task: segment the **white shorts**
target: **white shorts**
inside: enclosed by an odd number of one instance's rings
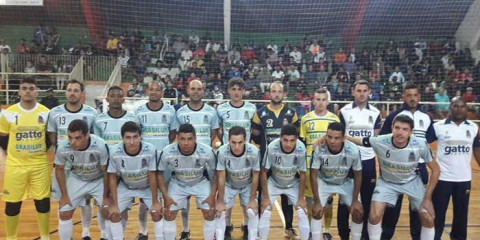
[[[141,199],[146,206],[150,209],[151,209],[152,203],[152,199],[150,187],[148,187],[144,189],[130,189],[121,181],[120,181],[117,188],[117,198],[119,211],[122,212],[127,209],[130,209],[135,198],[137,198]]]
[[[423,200],[425,195],[426,190],[419,176],[415,179],[405,184],[396,184],[387,182],[379,178],[376,184],[372,197],[372,201],[380,202],[384,202],[391,206],[395,206],[399,195],[404,194],[408,196],[409,198],[411,209],[415,211],[418,211]]]
[[[103,201],[104,186],[103,181],[103,177],[93,181],[85,181],[78,178],[71,174],[67,179],[66,183],[67,191],[70,201],[73,205],[65,205],[60,208],[59,207],[59,211],[70,211],[80,206],[85,206],[85,199],[94,198],[97,204],[101,204]]]
[[[339,200],[341,204],[344,204],[350,207],[352,202],[353,196],[354,185],[354,181],[353,179],[349,179],[344,183],[340,185],[328,183],[320,179],[318,179],[318,188],[319,196],[322,206],[324,207],[327,205],[328,199],[331,195],[338,194],[339,196]]]
[[[293,186],[289,188],[280,188],[276,186],[273,182],[272,178],[269,178],[267,187],[268,187],[269,198],[272,204],[275,202],[278,196],[283,194],[287,196],[289,201],[290,206],[291,205],[295,205],[296,204],[298,200],[299,188],[299,184],[298,182]]]
[[[170,208],[171,211],[183,209],[186,209],[187,205],[187,202],[191,196],[195,197],[196,199],[197,208],[204,209],[208,210],[211,207],[207,204],[202,204],[203,201],[207,199],[210,194],[211,190],[211,182],[205,179],[201,181],[197,184],[193,186],[186,186],[180,185],[173,177],[169,184],[168,190],[168,194],[178,205],[171,205]],[[213,208],[214,206],[210,206]]]
[[[238,195],[240,199],[240,205],[245,207],[248,203],[250,199],[251,189],[251,184],[248,184],[246,187],[239,189],[232,188],[227,185],[225,187],[225,195],[224,200],[227,207],[227,209],[229,209],[233,207],[235,202],[235,197]]]

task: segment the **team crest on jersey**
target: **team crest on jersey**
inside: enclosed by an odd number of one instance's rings
[[[162,117],[162,120],[161,120],[163,124],[166,124],[167,122],[166,116],[164,114]]]
[[[263,111],[261,115],[261,117],[263,117],[267,115],[265,111]]]
[[[200,159],[196,159],[195,162],[195,166],[196,168],[200,168],[201,166]]]
[[[371,116],[369,116],[368,120],[369,124],[373,124],[373,117]]]
[[[414,146],[418,145],[418,141],[415,139],[413,139],[411,144]]]
[[[422,128],[424,127],[424,123],[422,119],[420,119],[419,122],[419,127]]]
[[[414,152],[410,152],[408,161],[411,162],[415,162],[416,159],[415,156]]]
[[[147,159],[146,158],[142,158],[141,168],[142,166],[142,168],[146,168],[148,166],[147,161]]]
[[[89,162],[92,163],[96,162],[96,158],[95,158],[94,154],[90,154],[89,157]]]
[[[298,159],[299,158],[295,157],[293,163],[295,166],[298,165]]]
[[[204,124],[208,124],[208,117],[209,116],[205,115],[203,120]]]
[[[199,148],[198,150],[200,154],[204,154],[205,152],[206,151],[202,148]]]
[[[38,116],[38,122],[39,124],[43,124],[44,123],[44,119],[43,116]]]
[[[248,120],[249,119],[250,119],[248,111],[245,111],[244,115],[244,119]]]
[[[252,164],[249,158],[246,158],[246,167],[249,168],[250,168]]]
[[[467,138],[471,138],[471,134],[469,130],[466,131],[466,136]]]
[[[341,163],[343,167],[344,166],[347,166],[347,158],[348,157],[344,156]]]

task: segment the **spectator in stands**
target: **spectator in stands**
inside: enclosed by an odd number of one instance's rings
[[[298,70],[296,65],[295,64],[291,64],[287,69],[288,69],[287,74],[288,80],[287,87],[288,89],[288,86],[295,86],[295,85],[297,81],[300,77],[300,74]]]
[[[196,33],[192,31],[190,34],[188,39],[189,43],[196,45],[197,44],[200,42],[200,38],[199,37]]]
[[[246,75],[242,75],[247,77],[245,80],[245,87],[248,91],[249,90],[253,89],[253,86],[259,86],[260,84],[260,80],[253,73],[249,73]]]
[[[449,105],[450,99],[447,93],[443,87],[439,87],[438,90],[438,91],[434,96],[435,102],[440,103],[442,102],[446,104],[438,104],[436,105],[437,113],[437,115],[438,113],[440,118],[445,118],[449,110]]]
[[[11,49],[9,45],[8,45],[4,39],[0,39],[0,52],[5,53],[5,52],[7,53],[11,53]]]
[[[349,55],[347,58],[347,60],[344,64],[343,62],[343,67],[347,73],[348,72],[350,75],[354,76],[357,70],[357,63],[354,62],[353,57]]]
[[[267,51],[267,55],[265,60],[270,66],[274,66],[274,65],[278,64],[279,60],[277,53],[275,53],[275,51],[271,49],[268,49]]]
[[[123,70],[128,69],[129,65],[129,63],[130,57],[127,55],[125,50],[120,50],[120,55],[118,56],[118,60],[120,60],[121,67]]]
[[[358,57],[358,63],[359,65],[364,67],[364,69],[368,71],[372,70],[372,62],[370,54],[368,50],[369,49],[364,49],[361,55],[359,56]]]
[[[116,55],[117,53],[118,45],[119,41],[115,36],[111,35],[109,35],[106,45],[106,49],[108,53],[112,55]]]
[[[350,99],[350,95],[345,91],[343,87],[338,87],[336,92],[334,93],[333,94],[332,98],[336,101],[349,101]]]
[[[253,86],[252,90],[249,93],[247,97],[250,99],[255,100],[260,100],[262,97],[262,93],[259,91],[258,86]]]
[[[261,96],[261,100],[271,100],[271,98],[269,90],[266,90],[264,94]]]
[[[252,48],[247,46],[248,45],[244,45],[244,47],[241,53],[241,59],[245,59],[246,60],[251,61],[256,58],[256,55]]]
[[[41,55],[40,60],[36,67],[36,71],[39,73],[50,73],[55,72],[55,70],[52,64],[48,62],[46,56],[42,56]]]
[[[179,57],[181,53],[184,49],[185,49],[186,45],[183,41],[182,37],[180,36],[178,36],[173,43],[172,48]]]
[[[188,64],[188,63],[192,58],[193,54],[189,47],[186,45],[185,44],[184,48],[181,53],[181,59],[183,60],[184,64]]]
[[[325,61],[326,61],[327,57],[325,51],[323,47],[319,47],[318,53],[315,56],[314,54],[313,62],[316,63],[321,63]]]
[[[58,98],[55,97],[54,94],[53,88],[50,88],[46,90],[46,96],[42,98],[41,102],[40,103],[50,109],[51,109],[59,105],[59,101]]]
[[[385,74],[385,66],[381,56],[380,56],[376,58],[376,59],[372,64],[372,71],[373,71],[377,72],[375,74],[379,77],[376,79],[382,79]]]
[[[231,47],[233,48],[228,52],[228,57],[229,61],[230,59],[234,60],[234,62],[237,62],[241,60],[241,55],[235,47]],[[233,59],[232,58],[233,56]]]
[[[292,48],[291,44],[290,44],[288,39],[285,39],[284,44],[280,49],[280,53],[282,54],[284,58],[290,57],[290,53],[291,53],[293,48]]]
[[[369,97],[370,100],[375,101],[381,101],[384,96],[384,86],[379,82],[378,82],[376,78],[372,78],[371,80],[370,78],[370,84],[371,94]]]
[[[334,64],[335,69],[337,69],[343,65],[347,60],[347,56],[343,48],[340,48],[339,51],[334,54]]]
[[[308,71],[304,73],[304,77],[309,87],[314,87],[314,88],[311,89],[315,89],[315,85],[316,86],[320,86],[322,84],[319,84],[319,73],[315,71],[314,70],[314,66],[312,65],[308,65],[307,70]]]
[[[338,84],[339,86],[339,81],[337,75],[332,75],[331,80],[327,83],[328,89],[329,91],[333,93],[337,92]]]
[[[235,64],[230,66],[230,70],[227,73],[227,79],[230,79],[234,77],[242,77],[242,74],[237,65],[236,66]]]
[[[474,93],[473,95],[473,88],[471,87],[467,87],[466,92],[461,95],[463,96],[461,96],[464,101],[468,103],[471,102],[472,102],[472,103],[476,101],[476,97]]]
[[[16,46],[15,51],[16,49],[16,53],[23,54],[25,54],[29,52],[29,48],[26,43],[26,40],[24,39],[20,39],[20,43]]]
[[[282,83],[285,77],[285,74],[284,73],[281,69],[281,66],[277,64],[276,66],[275,64],[275,70],[273,71],[271,77],[272,75],[272,81],[282,81]]]
[[[191,72],[194,72],[197,76],[201,76],[205,72],[204,69],[203,64],[203,60],[196,56],[194,60],[191,62],[190,63],[190,67],[187,69]]]
[[[264,67],[261,67],[258,76],[260,84],[259,85],[262,93],[264,93],[266,89],[268,89],[272,81],[272,74],[268,70],[266,66],[262,66]]]
[[[293,49],[294,50],[289,53],[289,55],[292,59],[293,57],[293,61],[297,64],[300,64],[302,61],[302,54],[295,45],[293,48]]]
[[[396,79],[395,83],[403,84],[405,82],[405,78],[402,72],[401,72],[399,67],[397,66],[390,76],[389,79],[390,82],[393,82],[395,78]]]
[[[25,67],[23,72],[26,73],[36,73],[36,69],[32,62],[33,61],[28,60],[26,63],[26,67]]]
[[[460,81],[466,84],[472,83],[473,79],[473,77],[468,68],[465,68],[463,73],[461,73],[460,77]]]
[[[217,100],[215,102],[217,105],[222,103],[223,101],[224,96],[222,91],[220,87],[219,86],[215,86],[212,94],[213,95],[213,99]]]
[[[164,57],[164,61],[167,67],[170,68],[175,67],[176,65],[177,59],[178,61],[177,55],[172,47],[168,47],[168,49],[165,54]]]
[[[274,42],[272,39],[270,43],[267,47],[267,50],[273,50],[271,51],[275,52],[276,55],[278,55],[278,47]]]
[[[177,91],[174,87],[173,89],[173,83],[170,81],[166,83],[166,88],[164,92],[164,97],[167,98],[177,98]]]
[[[46,34],[44,31],[44,26],[41,22],[38,27],[34,30],[33,36],[33,40],[37,46],[43,46],[46,42]]]
[[[341,66],[336,74],[339,82],[343,82],[348,83],[350,80],[350,73],[346,71],[344,71],[346,70],[342,67]]]
[[[127,96],[130,97],[142,97],[144,94],[143,86],[138,82],[137,78],[133,78],[132,83],[128,88],[127,92]]]
[[[313,55],[311,56],[315,56],[319,53],[320,47],[318,44],[318,41],[313,41],[313,42],[309,47],[309,52]]]

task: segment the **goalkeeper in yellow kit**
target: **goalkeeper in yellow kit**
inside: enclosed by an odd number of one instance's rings
[[[46,155],[47,147],[46,128],[49,109],[42,105],[36,102],[37,90],[35,80],[31,78],[25,78],[20,82],[19,90],[20,102],[11,106],[4,111],[0,118],[0,145],[7,153],[4,181],[3,199],[6,203],[5,210],[6,240],[17,239],[19,217],[22,201],[28,198],[33,198],[37,213],[37,222],[39,226],[40,236],[42,240],[49,239],[50,185],[50,166]]]

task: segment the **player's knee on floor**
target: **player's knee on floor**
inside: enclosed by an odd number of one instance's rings
[[[50,210],[50,198],[43,198],[45,199],[38,200],[34,200],[35,205],[37,212],[42,213],[48,213]]]
[[[65,221],[72,219],[74,211],[72,210],[70,211],[61,211],[59,212],[59,216],[60,220]]]
[[[435,227],[434,226],[435,221],[434,217],[433,217],[427,212],[419,212],[419,214],[421,222],[422,227],[431,228]]]
[[[5,214],[8,216],[15,216],[19,215],[22,203],[23,202],[6,202],[5,210]]]
[[[153,221],[156,222],[160,221],[161,220],[163,216],[162,216],[161,212],[155,210],[151,210],[153,211],[150,211],[151,216]]]
[[[116,223],[121,221],[122,219],[122,214],[121,214],[117,212],[110,214],[109,218],[111,222]]]

